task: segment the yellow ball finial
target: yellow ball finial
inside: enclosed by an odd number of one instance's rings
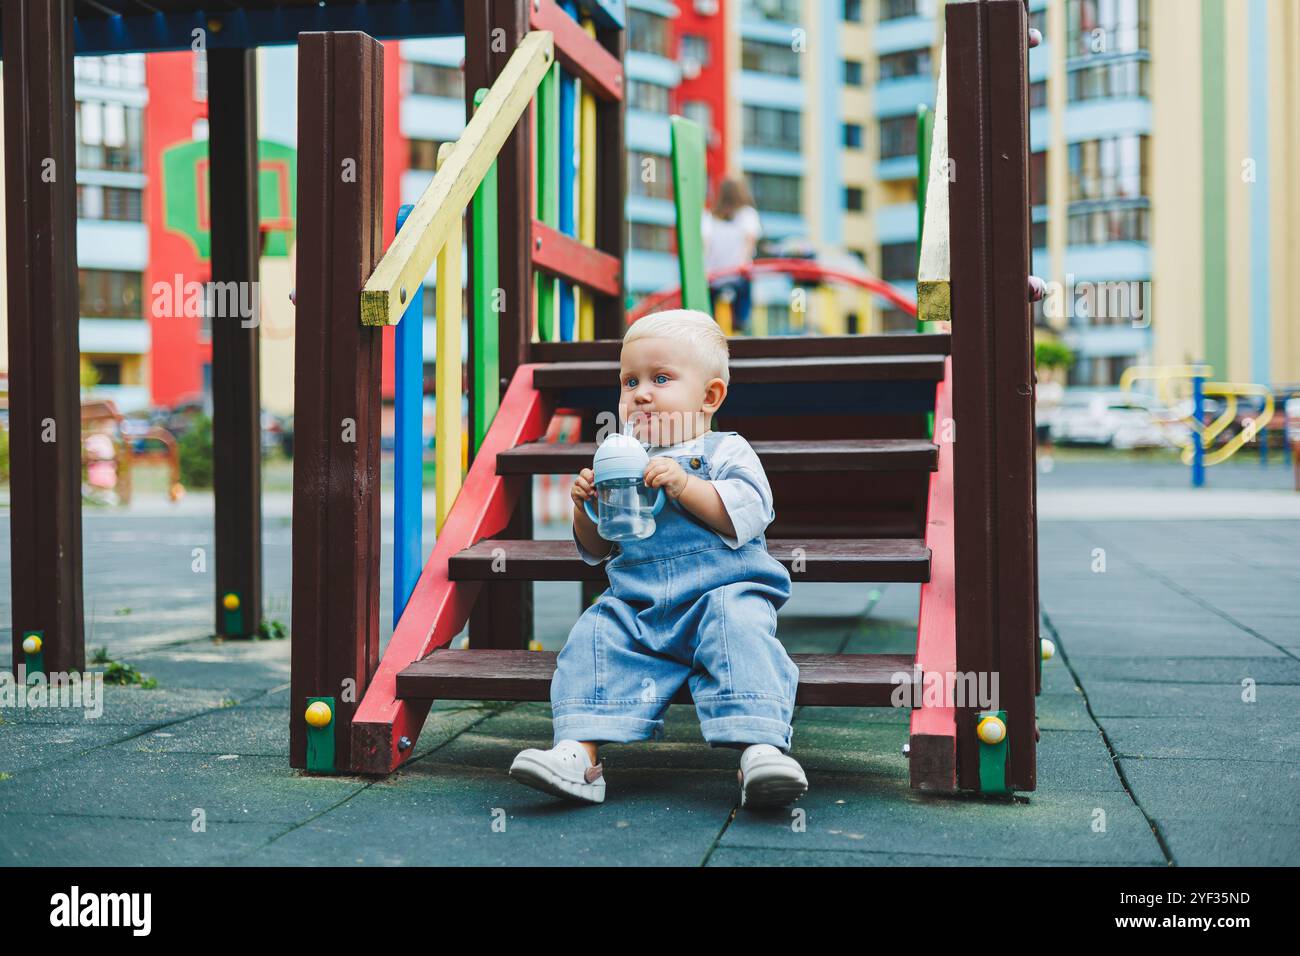
[[[23,649],[26,654],[37,654],[42,650],[43,644],[41,637],[34,634],[25,638],[22,645]]]
[[[314,701],[307,709],[305,715],[306,723],[315,728],[322,728],[328,726],[332,719],[332,712],[328,704],[323,701]]]
[[[977,726],[977,735],[984,744],[994,745],[1004,741],[1006,734],[1006,727],[1004,722],[996,716],[989,715],[980,720]]]
[[[223,599],[223,606],[226,610],[231,611],[237,610],[240,606],[240,601],[239,597],[236,593],[232,592],[226,594]]]
[[[1045,661],[1053,658],[1055,654],[1056,650],[1054,642],[1046,638],[1041,638],[1041,659]]]

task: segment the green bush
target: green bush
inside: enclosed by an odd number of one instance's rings
[[[1075,356],[1071,349],[1059,341],[1049,340],[1043,340],[1035,343],[1034,350],[1035,368],[1068,368],[1073,365]]]
[[[8,483],[9,479],[9,436],[7,428],[0,427],[0,484]]]
[[[188,489],[211,488],[213,484],[213,452],[212,423],[210,418],[204,415],[195,417],[189,430],[179,439],[178,446],[180,461],[181,483]]]

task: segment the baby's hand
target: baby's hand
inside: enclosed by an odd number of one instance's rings
[[[576,508],[585,512],[583,505],[586,500],[596,498],[597,494],[594,485],[594,473],[591,469],[587,468],[581,470],[571,488],[571,496]]]
[[[675,459],[663,456],[653,457],[643,475],[643,482],[647,488],[663,487],[668,496],[676,501],[684,491],[690,477]]]

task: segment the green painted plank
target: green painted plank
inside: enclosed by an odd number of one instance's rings
[[[672,116],[671,120],[672,166],[677,235],[677,245],[683,308],[711,312],[709,290],[705,269],[701,226],[707,183],[704,132],[699,124],[680,116]]]
[[[537,98],[537,185],[538,219],[547,226],[558,228],[559,212],[559,64],[555,63],[542,81]],[[536,277],[537,289],[539,340],[552,342],[557,336],[558,279],[538,273]]]
[[[334,697],[308,697],[307,706],[319,701],[325,703],[330,707],[331,717],[330,722],[324,727],[318,728],[307,724],[307,751],[306,770],[313,773],[335,773],[335,728],[337,720]],[[305,719],[300,712],[294,719]]]
[[[1227,163],[1225,147],[1226,118],[1225,65],[1225,0],[1203,0],[1201,7],[1202,50],[1203,194],[1204,223],[1203,228],[1204,270],[1203,274],[1204,342],[1203,360],[1214,367],[1216,373],[1224,379],[1228,379],[1227,212]]]
[[[979,745],[980,749],[979,766],[980,791],[986,793],[1007,793],[1005,774],[1007,747],[1007,734],[996,744],[988,744],[980,740]],[[976,726],[986,716],[996,716],[1006,725],[1006,711],[1000,710],[980,713],[976,715]]]
[[[496,299],[499,286],[498,257],[498,163],[492,162],[471,203],[470,212],[474,242],[470,253],[473,265],[474,286],[471,292],[471,360],[474,364],[472,405],[474,422],[473,449],[477,452],[498,409],[500,396],[499,373],[499,316]],[[479,107],[489,90],[481,87],[475,94],[475,106]]]

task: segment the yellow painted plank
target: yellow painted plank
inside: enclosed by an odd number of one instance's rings
[[[526,35],[456,143],[411,212],[404,226],[363,288],[361,303],[361,322],[367,325],[397,325],[405,308],[404,291],[409,295],[418,287],[444,244],[450,241],[453,231],[459,236],[461,218],[486,173],[523,114],[553,62],[553,35],[548,31],[533,31]]]
[[[596,230],[596,149],[597,110],[595,97],[584,89],[580,103],[579,140],[579,240],[589,247],[594,247]],[[575,286],[575,292],[579,295],[577,339],[582,340],[591,340],[595,338],[594,325],[594,299],[588,291]],[[589,36],[595,37],[595,25],[589,20],[584,20],[584,27]]]
[[[462,419],[462,272],[461,267],[462,245],[461,220],[458,216],[437,254],[435,295],[436,323],[435,400],[436,406],[435,441],[435,529],[439,533],[460,489],[462,480],[462,446],[464,442]],[[455,143],[444,143],[439,149],[437,165],[440,172],[455,153]]]
[[[930,163],[918,275],[918,318],[923,322],[949,321],[951,317],[950,294],[949,195],[948,112],[946,74],[946,48],[942,55],[937,89]]]

